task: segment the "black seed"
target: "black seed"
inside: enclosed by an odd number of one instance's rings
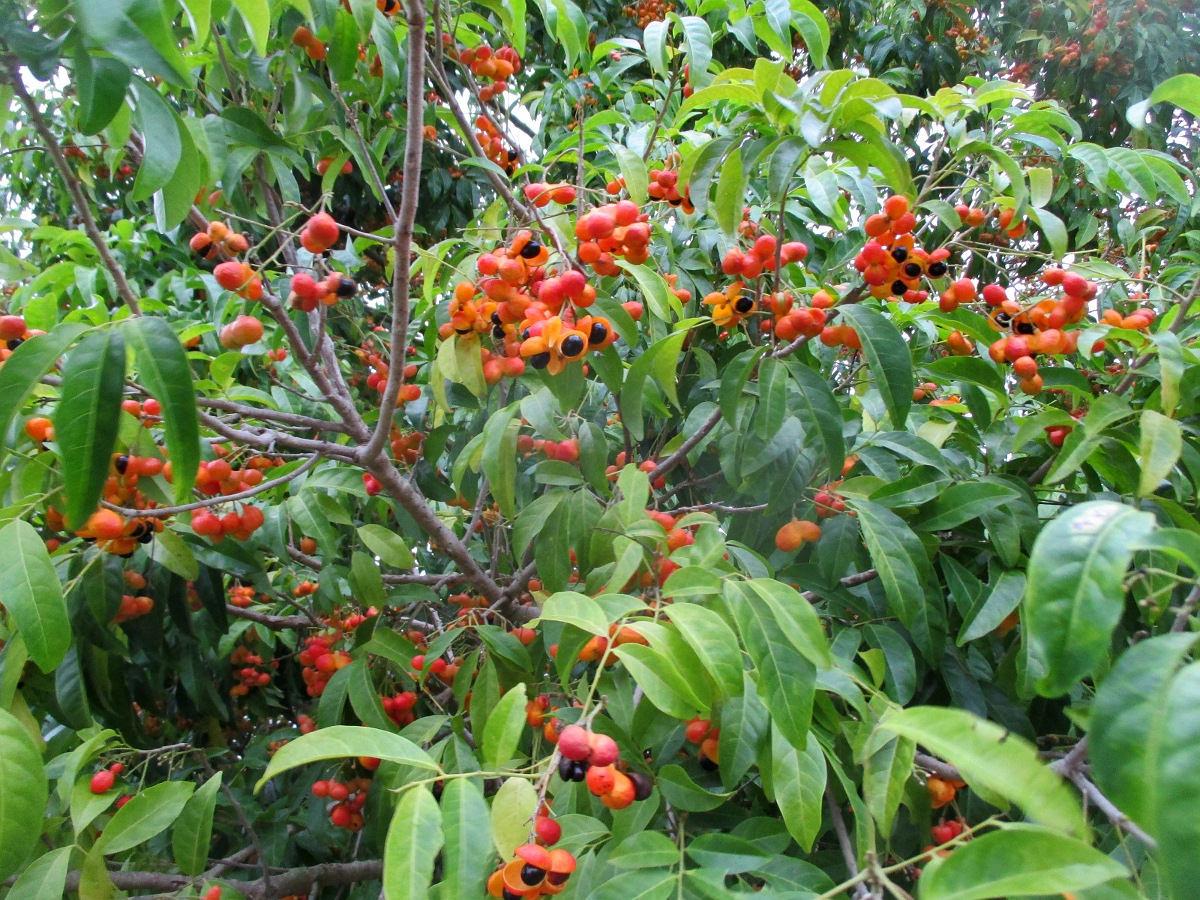
[[[473,333],[473,328],[466,328],[464,329],[455,329],[457,334],[462,335],[467,335]]]
[[[546,874],[545,870],[531,864],[526,863],[521,870],[520,875],[522,882],[531,887],[541,883],[545,878]]]
[[[921,266],[917,263],[913,262],[904,266],[904,273],[911,278],[917,278],[921,273]]]
[[[718,764],[710,759],[706,756],[700,756],[699,761],[701,768],[707,771],[714,771],[718,769]]]
[[[938,261],[930,264],[928,268],[929,275],[933,277],[940,277],[946,274],[948,270],[947,265],[943,262]]]
[[[530,329],[524,329],[521,333],[522,340],[528,340],[530,336]]]
[[[514,893],[505,887],[501,894],[502,900],[522,900],[521,895]]]
[[[589,344],[597,345],[604,342],[608,335],[608,329],[602,322],[596,322],[592,324],[588,337]]]
[[[561,779],[565,781],[570,780],[570,776],[573,764],[573,762],[565,757],[560,757],[558,764],[558,773]]]
[[[530,357],[528,361],[533,368],[538,369],[542,369],[546,367],[550,360],[550,352],[543,352]]]
[[[1032,334],[1036,331],[1034,327],[1030,322],[1021,322],[1016,325],[1015,329],[1018,333],[1026,335]]]
[[[995,323],[1003,327],[1007,327],[1011,322],[1011,316],[1005,312],[998,312],[994,318]]]
[[[499,339],[504,339],[505,333],[503,327],[499,325],[493,327],[492,333],[494,338]]]
[[[493,312],[491,315],[491,320],[493,324],[499,326],[503,325],[503,321],[499,316],[498,312]]]
[[[119,455],[114,462],[114,467],[119,474],[125,474],[129,461],[129,457],[126,455]]]
[[[646,748],[643,752],[643,756],[646,761],[652,760],[652,748]]]
[[[754,301],[751,298],[743,297],[734,302],[734,308],[737,313],[744,315],[752,311],[754,305]]]
[[[563,873],[553,872],[548,875],[546,880],[549,884],[557,886],[565,883],[570,878],[570,873]]]
[[[336,292],[337,296],[344,298],[352,297],[356,292],[357,286],[354,280],[346,277],[340,278]]]
[[[10,350],[14,350],[21,345],[24,341],[23,339],[12,339],[7,342],[7,348]]]
[[[560,346],[560,351],[564,357],[573,359],[583,354],[586,349],[586,344],[584,340],[581,336],[573,334],[564,339]]]
[[[581,782],[585,780],[587,771],[589,767],[585,762],[573,762],[570,777],[571,781]]]
[[[904,262],[908,255],[907,249],[903,247],[896,247],[891,252],[892,258],[897,262]]]
[[[678,198],[680,199],[668,199],[667,201],[671,206],[676,207],[681,206],[683,197]]]
[[[145,533],[137,536],[137,539],[140,544],[148,544],[153,540],[155,533],[152,528]]]
[[[649,776],[642,773],[635,773],[629,773],[628,776],[633,783],[635,788],[635,799],[639,801],[647,799],[650,795],[653,788],[653,784]]]
[[[896,280],[891,286],[891,293],[898,296],[902,295],[907,292],[908,289],[906,284],[900,280]]]
[[[542,250],[542,246],[537,240],[529,240],[520,251],[520,256],[525,259],[535,259]]]

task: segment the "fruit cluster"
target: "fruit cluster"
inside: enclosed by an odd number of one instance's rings
[[[148,596],[124,594],[121,599],[120,605],[117,613],[112,620],[114,624],[120,624],[140,617],[149,613],[154,608],[154,599]]]
[[[312,796],[332,801],[327,809],[332,826],[354,832],[362,829],[364,822],[361,810],[365,805],[371,781],[366,778],[356,778],[344,783],[332,779],[315,781],[311,787]]]
[[[104,794],[113,789],[117,778],[124,770],[124,765],[119,762],[114,762],[108,768],[97,771],[91,778],[89,784],[90,791],[94,795]]]
[[[577,724],[565,727],[558,738],[557,745],[560,756],[558,774],[565,781],[585,782],[589,790],[607,807],[614,810],[624,809],[637,800],[644,800],[650,796],[653,786],[649,776],[636,772],[628,774],[619,767],[619,748],[611,737],[587,729]]]
[[[648,259],[651,233],[648,217],[632,200],[622,200],[597,207],[579,217],[575,226],[575,233],[580,242],[577,251],[580,261],[591,266],[596,273],[603,276],[615,276],[622,273],[614,258],[621,257],[631,264],[642,264]]]
[[[476,46],[460,50],[458,56],[460,62],[468,66],[476,77],[490,79],[492,83],[484,85],[479,92],[480,101],[486,102],[504,92],[508,86],[506,81],[521,70],[521,60],[515,49],[509,45],[493,51],[485,42]]]
[[[773,317],[773,330],[778,339],[791,342],[802,335],[811,338],[818,337],[826,327],[827,317],[826,310],[834,306],[837,299],[826,290],[818,290],[813,296],[809,305],[802,305],[794,295],[789,292],[780,292],[764,295],[762,305]]]
[[[821,536],[821,527],[813,522],[793,518],[779,528],[775,536],[775,545],[780,552],[791,553],[797,551],[807,543],[817,542]]]
[[[698,745],[698,758],[702,767],[710,769],[715,768],[719,762],[719,746],[720,728],[714,726],[710,720],[697,717],[686,722],[685,738],[688,742]]]
[[[525,185],[524,196],[538,208],[543,208],[551,202],[565,206],[575,202],[576,196],[576,190],[574,186],[565,182],[549,183],[536,182]]]
[[[371,369],[365,380],[367,389],[381,394],[385,389],[390,372],[390,366],[382,351],[376,351],[373,341],[365,341],[360,349],[356,351],[356,356]],[[398,397],[398,402],[402,404],[415,401],[421,397],[420,387],[415,384],[407,383],[402,385]],[[411,363],[405,366],[403,374],[406,381],[415,377],[418,371],[417,365]]]
[[[350,299],[358,292],[355,280],[334,271],[320,281],[307,273],[298,273],[292,276],[289,303],[292,308],[307,312],[315,310],[319,304],[331,306],[337,303],[339,299]]]
[[[695,208],[690,199],[688,185],[683,185],[681,190],[678,181],[678,174],[673,168],[650,169],[647,193],[651,199],[665,202],[670,206],[678,208],[684,213],[689,215],[695,212]]]
[[[242,504],[241,513],[230,511],[220,516],[206,509],[194,515],[191,520],[191,527],[197,535],[210,537],[216,543],[228,537],[241,541],[247,540],[264,524],[265,518],[261,508],[248,504]]]
[[[774,271],[778,263],[784,265],[801,262],[807,257],[808,247],[804,243],[796,241],[785,242],[780,245],[776,237],[770,234],[763,234],[756,238],[750,249],[743,251],[737,247],[730,249],[722,259],[722,271],[727,275],[739,277],[746,280],[757,278],[764,272]]]
[[[665,20],[669,14],[676,10],[676,4],[670,0],[637,0],[637,2],[631,5],[624,6],[622,10],[625,15],[635,20],[638,28],[643,30],[652,22]]]
[[[303,48],[311,60],[316,61],[325,60],[327,53],[326,45],[316,37],[310,29],[304,26],[298,26],[293,33],[292,38],[293,45]]]
[[[334,649],[334,645],[342,636],[334,632],[326,632],[308,636],[305,640],[305,645],[296,658],[303,667],[301,674],[309,697],[320,697],[333,674],[351,662],[350,655],[341,650]]]
[[[933,809],[939,809],[954,801],[957,791],[967,786],[964,781],[953,779],[945,779],[938,776],[932,775],[927,778],[926,786],[930,796],[931,805]]]
[[[397,727],[402,728],[416,720],[413,710],[418,699],[416,694],[411,691],[403,691],[390,696],[381,696],[381,702],[386,715]]]
[[[475,121],[476,131],[475,135],[485,153],[486,157],[511,174],[519,164],[519,155],[516,150],[506,145],[504,137],[486,116],[477,116]]]
[[[493,872],[487,883],[488,896],[505,900],[515,900],[555,895],[565,890],[569,878],[577,864],[573,855],[563,848],[549,849],[536,843],[527,843],[516,848],[514,854],[515,858]]]
[[[259,654],[254,653],[246,646],[240,645],[231,654],[230,661],[237,683],[230,688],[230,694],[235,697],[246,696],[254,687],[264,687],[271,682],[270,668],[278,667],[273,659],[268,666]]]
[[[300,241],[303,248],[315,255],[323,254],[336,244],[340,236],[340,229],[337,222],[327,213],[321,212],[311,217],[305,225],[300,234]]]
[[[254,601],[255,591],[253,587],[246,585],[236,585],[230,587],[227,598],[230,605],[240,608],[247,608],[252,605]]]
[[[205,259],[212,260],[223,254],[233,256],[246,252],[249,248],[249,242],[245,235],[234,231],[222,222],[214,221],[207,224],[207,230],[198,232],[190,239],[189,245],[192,251],[200,255]]]

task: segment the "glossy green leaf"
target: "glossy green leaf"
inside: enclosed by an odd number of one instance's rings
[[[830,668],[834,664],[822,623],[811,603],[794,588],[774,579],[756,578],[745,582],[745,586],[755,593],[770,609],[779,631],[806,659],[819,668]]]
[[[1110,880],[1128,877],[1128,869],[1085,842],[1043,828],[1026,826],[1009,828],[975,837],[922,874],[920,900],[988,900],[995,897],[1036,896],[1055,895],[1079,891]]]
[[[124,337],[134,352],[139,381],[162,405],[162,423],[172,467],[172,480],[176,503],[184,503],[190,497],[199,464],[200,444],[196,401],[189,360],[179,339],[165,319],[149,316],[131,318],[123,328]]]
[[[435,772],[439,768],[424,751],[411,741],[398,735],[375,728],[339,725],[322,728],[290,741],[274,754],[266,770],[254,787],[257,793],[269,779],[287,770],[323,760],[363,756],[373,757]]]
[[[180,163],[183,147],[176,115],[155,89],[140,79],[135,79],[132,84],[135,100],[135,120],[138,132],[143,136],[144,149],[131,194],[131,199],[138,201],[145,200],[168,184]]]
[[[679,671],[672,660],[665,654],[653,648],[630,642],[621,646],[612,651],[627,669],[635,682],[642,688],[648,701],[662,712],[679,719],[689,719],[707,712],[708,704],[704,698],[697,695],[695,688]]]
[[[8,900],[61,900],[67,893],[65,889],[73,847],[68,846],[52,850],[39,857],[26,867],[7,895]]]
[[[1142,641],[1125,652],[1099,687],[1092,710],[1089,752],[1096,783],[1108,798],[1159,842],[1160,850],[1156,856],[1172,899],[1190,896],[1200,875],[1200,861],[1192,851],[1200,837],[1200,821],[1192,813],[1200,799],[1200,663],[1186,661],[1195,650],[1196,634],[1170,634]]]
[[[79,111],[78,130],[85,135],[95,135],[102,131],[113,119],[123,104],[132,79],[132,73],[128,65],[118,59],[93,54],[81,49],[74,54],[74,72],[78,93]]]
[[[917,741],[932,753],[956,766],[969,786],[1018,805],[1034,821],[1066,835],[1084,837],[1088,833],[1079,803],[1061,778],[1039,759],[1036,747],[999,725],[977,717],[964,710],[926,706],[900,710],[894,709],[885,714],[876,727]]]
[[[491,837],[500,858],[507,861],[512,858],[515,848],[527,842],[532,819],[539,800],[537,790],[526,778],[513,777],[505,780],[493,798],[490,817]]]
[[[817,68],[824,68],[831,39],[829,24],[823,11],[809,0],[790,0],[792,12],[792,23],[799,32],[804,41],[804,45]]]
[[[891,320],[869,307],[850,305],[837,307],[841,315],[858,333],[871,375],[882,396],[894,428],[903,430],[912,402],[914,379],[911,355],[906,342]]]
[[[494,850],[489,831],[484,825],[488,821],[489,810],[481,788],[475,780],[462,778],[446,781],[440,800],[444,836],[442,889],[446,897],[482,896],[486,880],[493,868],[492,863]]]
[[[1152,410],[1143,410],[1140,421],[1140,449],[1141,467],[1138,486],[1138,495],[1143,497],[1154,493],[1175,467],[1183,448],[1183,436],[1180,425],[1175,421]]]
[[[596,601],[582,594],[574,592],[559,592],[550,596],[543,605],[540,616],[541,620],[563,622],[577,627],[594,635],[607,637],[609,622],[603,610]]]
[[[129,801],[116,812],[94,844],[94,851],[109,855],[127,850],[149,840],[166,829],[177,819],[194,791],[194,783],[183,781],[166,781],[136,792]]]
[[[68,357],[63,372],[62,396],[54,415],[56,437],[64,464],[63,477],[66,495],[68,524],[75,528],[81,528],[97,507],[109,471],[111,458],[116,443],[125,373],[125,344],[120,332],[113,328],[93,332],[80,341]]]
[[[797,364],[790,369],[796,389],[791,395],[789,408],[803,424],[808,435],[812,435],[824,458],[829,473],[839,473],[845,460],[845,444],[843,436],[841,411],[826,380],[809,367]]]
[[[802,749],[796,749],[795,743],[780,730],[776,720],[771,729],[771,779],[777,804],[788,831],[806,853],[810,851],[821,828],[823,800],[827,777],[826,762],[818,741],[810,736]]]
[[[746,175],[742,162],[741,147],[735,147],[725,161],[718,182],[712,212],[722,231],[728,236],[732,236],[742,214],[746,199]]]
[[[773,857],[770,853],[748,840],[731,835],[713,832],[696,836],[687,847],[687,855],[698,864],[723,871],[727,874],[736,874],[759,868]]]
[[[358,528],[358,534],[364,545],[385,564],[398,568],[407,569],[413,567],[414,561],[411,550],[402,535],[382,525],[368,524]]]
[[[1017,496],[1016,489],[1008,485],[995,482],[967,482],[952,485],[944,490],[928,508],[924,517],[916,523],[920,530],[932,532],[953,529],[1011,501]]]
[[[175,863],[184,874],[199,875],[206,868],[212,841],[213,821],[218,794],[222,781],[223,773],[218,771],[211,777],[188,799],[175,823],[172,835],[172,844]]]
[[[1029,563],[1024,622],[1024,636],[1029,648],[1031,674],[1037,677],[1037,691],[1045,696],[1057,696],[1071,689],[1078,679],[1091,675],[1108,655],[1112,633],[1124,610],[1123,578],[1132,558],[1135,543],[1145,537],[1155,526],[1153,515],[1110,501],[1091,501],[1072,508],[1044,527],[1034,544]]]
[[[386,900],[424,900],[428,897],[438,853],[442,849],[444,841],[441,810],[427,785],[406,789],[397,806],[387,833],[383,855],[383,895]]]
[[[23,520],[16,519],[0,530],[0,566],[6,574],[3,604],[21,635],[30,658],[44,672],[52,672],[62,660],[71,644],[71,630],[67,608],[59,579],[44,542],[35,529]]]
[[[701,812],[716,809],[732,796],[732,792],[722,793],[714,791],[697,784],[681,766],[673,764],[662,767],[657,776],[656,784],[666,800],[675,808],[689,812]]]
[[[894,820],[904,794],[906,784],[911,777],[916,746],[912,740],[896,736],[880,742],[872,741],[863,764],[863,787],[864,799],[882,834],[890,834]]]
[[[503,515],[512,519],[516,514],[515,504],[517,439],[520,428],[520,404],[513,403],[488,417],[483,433],[484,441],[481,469],[488,479],[491,493]]]
[[[497,770],[513,758],[525,726],[526,686],[522,683],[506,692],[488,717],[482,738],[483,762],[490,770]]]
[[[684,639],[696,654],[724,697],[731,697],[740,694],[743,688],[743,669],[741,653],[736,635],[721,616],[712,610],[695,603],[674,603],[667,610],[670,618]]]
[[[1173,76],[1157,86],[1146,101],[1142,101],[1130,107],[1126,117],[1132,126],[1140,129],[1145,127],[1145,117],[1151,106],[1166,101],[1199,117],[1200,115],[1200,75],[1185,73]]]
[[[40,842],[40,828],[30,826],[43,821],[48,797],[48,785],[41,754],[20,720],[7,710],[0,710],[0,831],[0,879],[6,879],[20,871],[28,856]]]

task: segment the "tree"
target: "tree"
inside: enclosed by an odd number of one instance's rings
[[[1,3],[4,316],[0,316],[0,563],[8,574],[0,599],[0,875],[8,897],[420,897],[984,897],[1185,898],[1200,872],[1196,633],[1200,588],[1195,300],[1200,291],[1193,3],[1048,8],[1028,24],[1000,4],[721,4],[356,0]],[[1154,57],[1112,92],[1088,75]]]

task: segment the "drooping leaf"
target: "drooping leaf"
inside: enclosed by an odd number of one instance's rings
[[[442,828],[445,838],[443,853],[443,878],[441,884],[446,897],[482,896],[486,879],[492,870],[493,846],[488,830],[484,825],[488,820],[489,810],[481,788],[473,779],[452,779],[445,784],[440,801],[442,813]]]
[[[67,607],[60,582],[43,540],[32,526],[18,518],[0,530],[0,570],[5,573],[3,603],[23,640],[29,656],[44,673],[52,672],[63,659],[71,643],[72,636]]]
[[[287,770],[321,760],[363,756],[400,763],[418,768],[436,771],[438,767],[423,750],[411,741],[396,734],[374,728],[337,725],[323,728],[290,741],[276,752],[263,775],[255,785],[256,793],[270,779]]]
[[[172,835],[172,845],[175,863],[184,874],[197,875],[205,869],[211,847],[213,823],[217,797],[222,781],[223,773],[218,771],[211,777],[188,799],[175,823]]]
[[[407,789],[397,806],[387,833],[383,857],[383,893],[385,900],[424,900],[428,897],[437,856],[444,843],[441,810],[428,787],[423,785]]]
[[[809,852],[821,828],[823,798],[827,779],[826,762],[818,741],[810,737],[802,749],[798,749],[774,724],[771,729],[771,779],[777,803],[788,831],[805,852]]]
[[[135,793],[129,801],[116,812],[94,844],[94,851],[109,855],[127,850],[150,839],[163,831],[176,821],[194,791],[194,783],[183,781],[167,781],[149,787]]]
[[[899,430],[904,428],[912,401],[914,386],[912,359],[906,342],[891,320],[874,310],[864,306],[849,305],[837,308],[845,319],[858,333],[871,374],[880,391],[894,428]]]
[[[30,826],[43,821],[48,794],[48,785],[41,754],[20,720],[7,710],[0,710],[0,809],[3,813],[0,817],[0,879],[5,879],[19,872],[33,848],[39,843],[40,828]]]

